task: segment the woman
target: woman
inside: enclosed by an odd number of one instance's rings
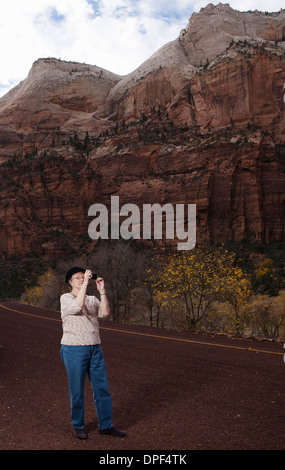
[[[96,282],[100,295],[100,301],[94,296],[86,295],[88,284],[92,276],[92,272],[79,267],[73,267],[66,273],[66,282],[71,288],[71,292],[62,295],[60,299],[63,334],[61,341],[61,357],[65,365],[68,377],[71,408],[71,417],[75,436],[80,439],[87,439],[87,434],[84,427],[84,382],[87,375],[91,383],[98,418],[99,432],[103,434],[108,434],[124,438],[126,432],[115,429],[112,425],[112,404],[100,339],[98,318],[108,316],[110,311],[103,278],[97,278]]]

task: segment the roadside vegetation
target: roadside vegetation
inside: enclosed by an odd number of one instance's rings
[[[132,241],[119,240],[117,241],[100,241],[92,253],[83,258],[75,257],[66,261],[55,261],[49,266],[42,265],[42,271],[33,282],[26,282],[21,297],[21,301],[44,308],[59,310],[60,306],[59,301],[60,295],[69,290],[64,282],[65,273],[72,265],[88,266],[104,278],[111,308],[111,320],[128,324],[138,324],[180,330],[188,330],[281,340],[285,338],[285,256],[284,247],[279,245],[263,246],[250,246],[246,244],[232,247],[204,245],[196,247],[192,250],[180,252],[168,251],[153,255],[152,249],[139,247]],[[88,288],[89,295],[99,295],[93,282]]]

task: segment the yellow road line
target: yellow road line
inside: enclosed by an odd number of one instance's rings
[[[265,350],[258,349],[247,347],[249,348],[230,345],[226,345],[215,343],[204,342],[195,340],[191,340],[187,339],[170,337],[144,333],[140,332],[136,332],[100,326],[100,329],[103,330],[136,335],[141,336],[156,338],[182,342],[198,344],[210,346],[220,347],[241,350],[254,352],[271,354],[276,355],[284,355],[284,353],[280,352]],[[34,317],[42,319],[45,319],[61,323],[61,319],[57,319],[43,316],[24,312],[10,308],[0,304],[0,307],[24,315]]]
[[[1,304],[0,303],[0,307],[17,313],[23,315],[34,317],[42,319],[45,319],[53,321],[60,322],[61,324],[61,319],[54,319],[52,318],[39,315],[27,313],[28,312],[24,312],[10,308]]]
[[[242,350],[272,354],[279,355],[284,355],[284,353],[282,352],[277,352],[264,350],[256,349],[249,347],[250,348],[228,345],[226,345],[215,343],[204,342],[195,340],[191,340],[180,338],[169,337],[143,333],[139,332],[126,331],[124,330],[100,327],[100,329],[110,330],[111,331],[120,332],[137,335],[150,337],[170,340],[182,342],[199,344],[204,345],[220,347],[235,349]]]

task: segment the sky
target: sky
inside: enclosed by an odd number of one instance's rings
[[[133,71],[163,45],[177,38],[181,30],[186,27],[193,12],[198,12],[210,2],[201,0],[5,0],[1,0],[0,9],[0,98],[27,76],[34,61],[40,58],[53,57],[59,59],[95,65],[120,75],[125,75]],[[282,6],[283,0],[248,0],[223,1],[238,11],[258,10],[263,11],[279,11]],[[215,5],[220,2],[211,1]]]

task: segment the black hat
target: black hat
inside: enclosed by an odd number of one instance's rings
[[[74,274],[78,272],[82,272],[85,273],[86,269],[78,267],[74,267],[72,268],[67,271],[65,281],[67,285],[69,282],[69,281],[73,275]]]

